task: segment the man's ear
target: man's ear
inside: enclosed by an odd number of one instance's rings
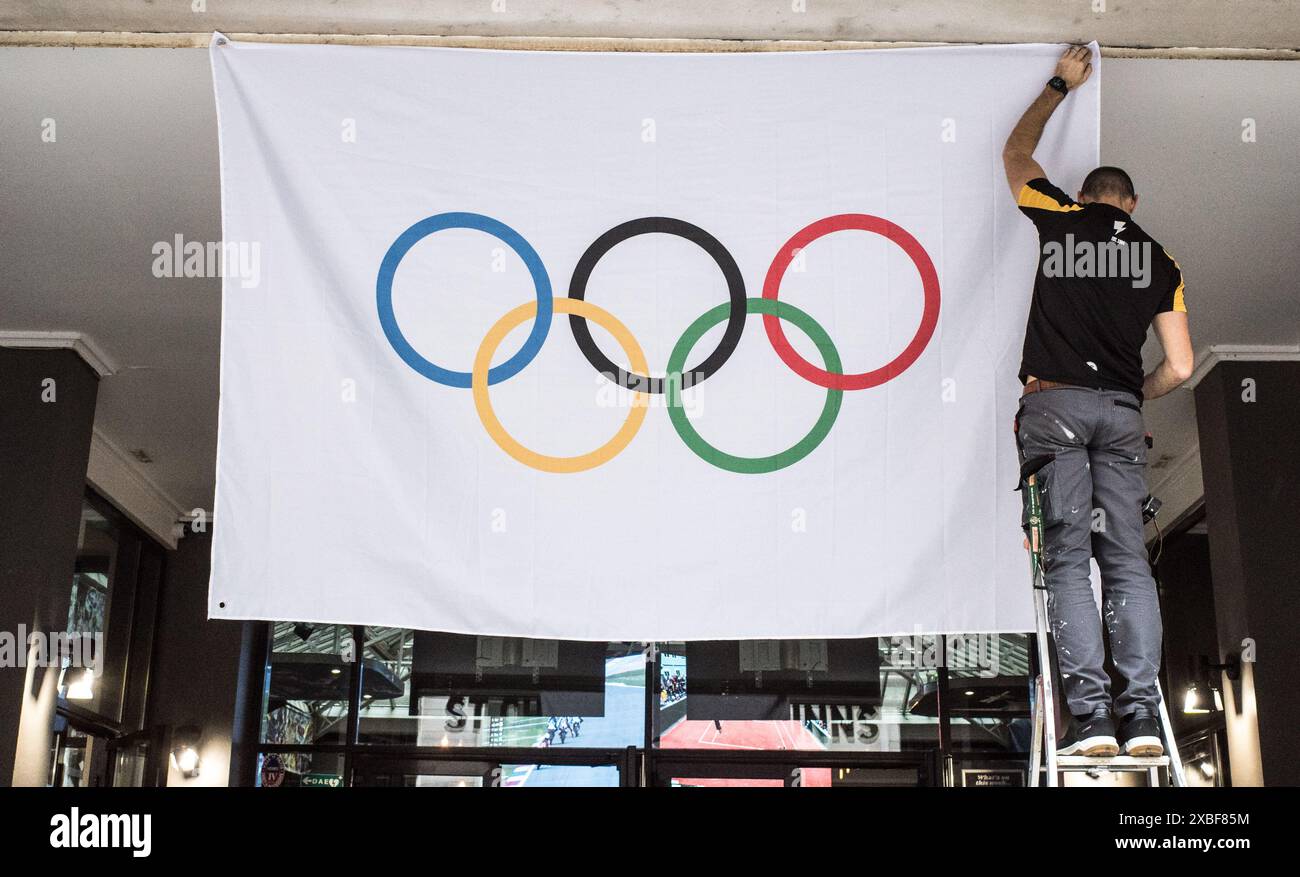
[[[1138,204],[1138,196],[1135,194],[1131,200],[1131,205],[1128,211],[1131,214],[1135,212]]]
[[[1075,199],[1076,203],[1082,204],[1087,203],[1081,189],[1076,193],[1076,197]]]

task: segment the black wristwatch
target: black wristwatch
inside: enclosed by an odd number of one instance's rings
[[[1059,76],[1054,76],[1046,82],[1048,86],[1059,92],[1063,95],[1067,95],[1069,90],[1064,79]]]

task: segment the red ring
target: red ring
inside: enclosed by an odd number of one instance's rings
[[[940,307],[939,281],[930,257],[922,245],[903,228],[885,219],[865,214],[839,214],[816,221],[798,232],[779,250],[768,270],[763,289],[763,298],[778,300],[781,282],[788,267],[797,252],[824,235],[840,230],[861,230],[880,234],[897,244],[909,255],[919,272],[924,292],[923,312],[917,332],[908,345],[893,361],[873,371],[850,375],[834,374],[813,365],[798,354],[786,338],[780,319],[771,313],[763,315],[764,327],[771,343],[783,362],[801,377],[823,388],[839,390],[855,390],[878,386],[901,374],[919,357],[929,343],[937,324]]]

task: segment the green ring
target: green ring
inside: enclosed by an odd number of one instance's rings
[[[686,445],[700,458],[724,470],[744,474],[757,474],[773,472],[794,464],[808,455],[824,440],[832,428],[840,409],[843,396],[843,390],[828,389],[823,409],[812,429],[805,437],[786,450],[770,456],[749,458],[728,454],[715,448],[703,439],[689,422],[681,402],[682,368],[693,347],[707,330],[727,319],[731,307],[730,303],[725,303],[706,312],[689,326],[674,348],[668,361],[666,393],[669,415],[675,429]],[[818,348],[827,371],[838,374],[843,372],[836,348],[828,334],[811,316],[794,306],[777,300],[751,297],[747,299],[747,314],[770,314],[790,322],[806,334]]]

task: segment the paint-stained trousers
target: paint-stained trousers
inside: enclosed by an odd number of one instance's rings
[[[1162,630],[1157,593],[1144,542],[1141,509],[1147,494],[1144,471],[1146,462],[1145,431],[1138,398],[1129,393],[1062,386],[1025,395],[1017,416],[1017,434],[1023,460],[1054,453],[1055,459],[1038,473],[1044,520],[1043,556],[1050,622],[1070,713],[1083,716],[1111,703],[1110,680],[1104,669],[1103,619],[1115,669],[1126,684],[1114,701],[1115,714],[1123,718],[1138,710],[1158,713],[1157,675],[1160,667]],[[1090,582],[1090,558],[1096,558],[1101,573],[1102,609],[1100,618]]]

